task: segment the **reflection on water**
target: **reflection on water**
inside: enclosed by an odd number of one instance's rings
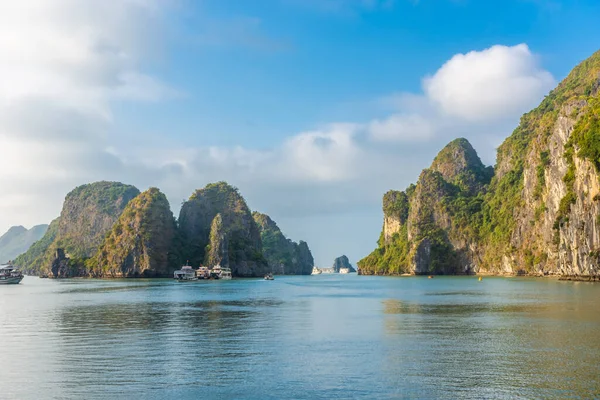
[[[43,280],[27,277],[20,286],[0,289],[0,340],[4,347],[0,363],[1,398],[14,399],[211,398],[298,399],[341,398],[592,398],[600,396],[600,315],[597,311],[600,297],[599,285],[531,279],[487,279],[480,283],[470,277],[437,279],[340,276],[278,277],[276,281],[244,280],[182,284],[166,280]]]

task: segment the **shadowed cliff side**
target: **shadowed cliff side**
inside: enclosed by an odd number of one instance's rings
[[[268,265],[262,253],[262,243],[258,228],[244,199],[237,189],[224,182],[208,184],[205,188],[196,191],[182,206],[179,218],[179,224],[183,242],[183,257],[194,265],[205,264],[210,267],[219,264],[223,267],[231,267],[233,276],[250,277],[261,276],[268,272]]]
[[[171,253],[175,248],[177,225],[166,196],[156,188],[151,188],[131,200],[117,221],[114,225],[93,259],[88,262],[89,274],[95,277],[163,277],[172,276],[172,271],[178,267],[178,257]]]
[[[261,237],[263,249],[263,253],[269,265],[270,271],[275,274],[286,275],[311,275],[314,265],[314,259],[306,242],[302,241],[296,243],[285,237],[277,225],[268,215],[253,211],[252,215],[259,229]]]

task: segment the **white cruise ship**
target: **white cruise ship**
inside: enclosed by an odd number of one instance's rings
[[[0,267],[0,284],[19,284],[24,277],[22,273],[18,271],[11,265],[4,265]]]
[[[192,266],[187,265],[182,267],[180,268],[182,269],[174,271],[174,278],[178,281],[194,281],[198,279],[196,275],[196,271],[194,270]]]

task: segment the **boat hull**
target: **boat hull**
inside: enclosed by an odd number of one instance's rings
[[[185,282],[196,281],[199,279],[197,278],[175,278],[173,279],[177,281],[178,282]]]
[[[23,277],[24,276],[20,276],[18,277],[9,277],[3,278],[5,277],[0,278],[0,285],[5,284],[18,284],[22,281]]]

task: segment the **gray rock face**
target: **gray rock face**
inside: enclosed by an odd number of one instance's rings
[[[356,271],[350,263],[348,258],[344,255],[343,255],[339,257],[337,257],[334,261],[333,266],[333,270],[335,273],[339,273],[341,268],[346,268],[351,272],[356,272]]]
[[[568,106],[561,110],[547,140],[536,141],[528,153],[523,174],[524,178],[522,191],[523,205],[515,211],[516,226],[511,236],[511,244],[514,250],[504,256],[503,272],[512,273],[525,273],[543,275],[599,275],[600,228],[597,217],[600,213],[600,203],[597,196],[600,192],[599,175],[592,163],[579,157],[576,151],[572,157],[574,167],[572,189],[567,185],[564,178],[569,168],[569,161],[564,155],[578,117],[572,118],[573,108]],[[549,153],[548,164],[543,171],[543,183],[539,182],[537,171],[541,151]],[[575,195],[574,202],[568,206],[566,215],[561,216],[561,203],[570,191]],[[481,269],[486,272],[494,271],[484,264]]]
[[[412,261],[412,269],[415,274],[419,275],[426,274],[430,273],[431,257],[431,242],[428,238],[424,238],[426,239],[421,240],[416,247]]]
[[[50,268],[51,275],[48,276],[58,278],[67,278],[75,276],[83,276],[86,272],[80,270],[82,267],[71,263],[69,258],[65,253],[64,249],[60,248],[57,248]]]

